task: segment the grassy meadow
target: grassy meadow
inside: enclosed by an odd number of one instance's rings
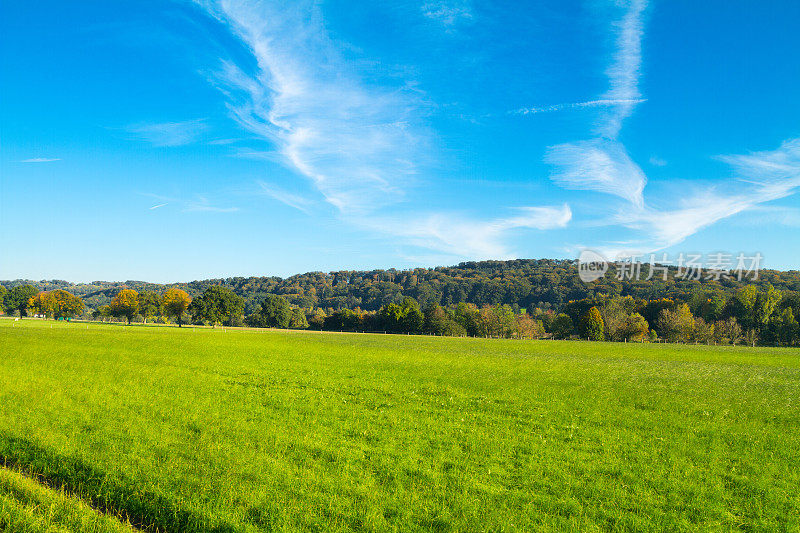
[[[800,353],[797,349],[473,339],[277,331],[204,329],[0,320],[0,466],[0,528],[9,531],[128,531],[138,529],[169,532],[298,531],[583,531],[702,530],[797,531],[800,527]]]

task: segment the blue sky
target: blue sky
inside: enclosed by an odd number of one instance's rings
[[[761,252],[768,267],[800,269],[800,39],[798,2],[684,1],[488,2],[461,0],[382,2],[343,0],[280,2],[256,1],[5,2],[0,10],[0,136],[0,278],[179,281],[233,275],[287,275],[304,271],[445,265],[468,259],[531,257],[575,258],[583,247],[606,253]]]

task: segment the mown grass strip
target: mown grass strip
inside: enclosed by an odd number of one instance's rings
[[[90,502],[92,507],[103,513],[113,516],[144,531],[169,533],[196,532],[229,533],[237,530],[232,526],[179,508],[164,496],[151,491],[139,488],[121,478],[107,475],[79,458],[63,456],[26,439],[0,433],[0,463],[7,468],[18,470],[37,477],[40,482],[55,490],[74,494]]]

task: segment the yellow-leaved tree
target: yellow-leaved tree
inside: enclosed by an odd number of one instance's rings
[[[182,318],[191,303],[192,299],[185,291],[175,288],[171,288],[164,293],[162,301],[162,307],[166,316],[174,318],[180,327],[182,326]]]
[[[36,313],[56,319],[65,318],[70,318],[82,312],[85,307],[82,299],[62,289],[52,291],[40,292],[31,298],[28,303],[28,307],[34,309]]]
[[[27,306],[27,308],[33,310],[34,314],[49,318],[54,316],[56,303],[51,292],[40,291],[34,296],[29,299]]]
[[[129,325],[138,312],[139,306],[138,292],[132,289],[123,289],[117,294],[109,305],[112,316],[123,317],[127,319]]]

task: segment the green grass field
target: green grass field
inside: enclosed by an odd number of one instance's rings
[[[126,531],[126,521],[141,529],[159,531],[376,530],[494,531],[800,530],[800,351],[789,349],[466,339],[301,332],[144,327],[0,320],[0,465],[0,528],[9,531]]]

